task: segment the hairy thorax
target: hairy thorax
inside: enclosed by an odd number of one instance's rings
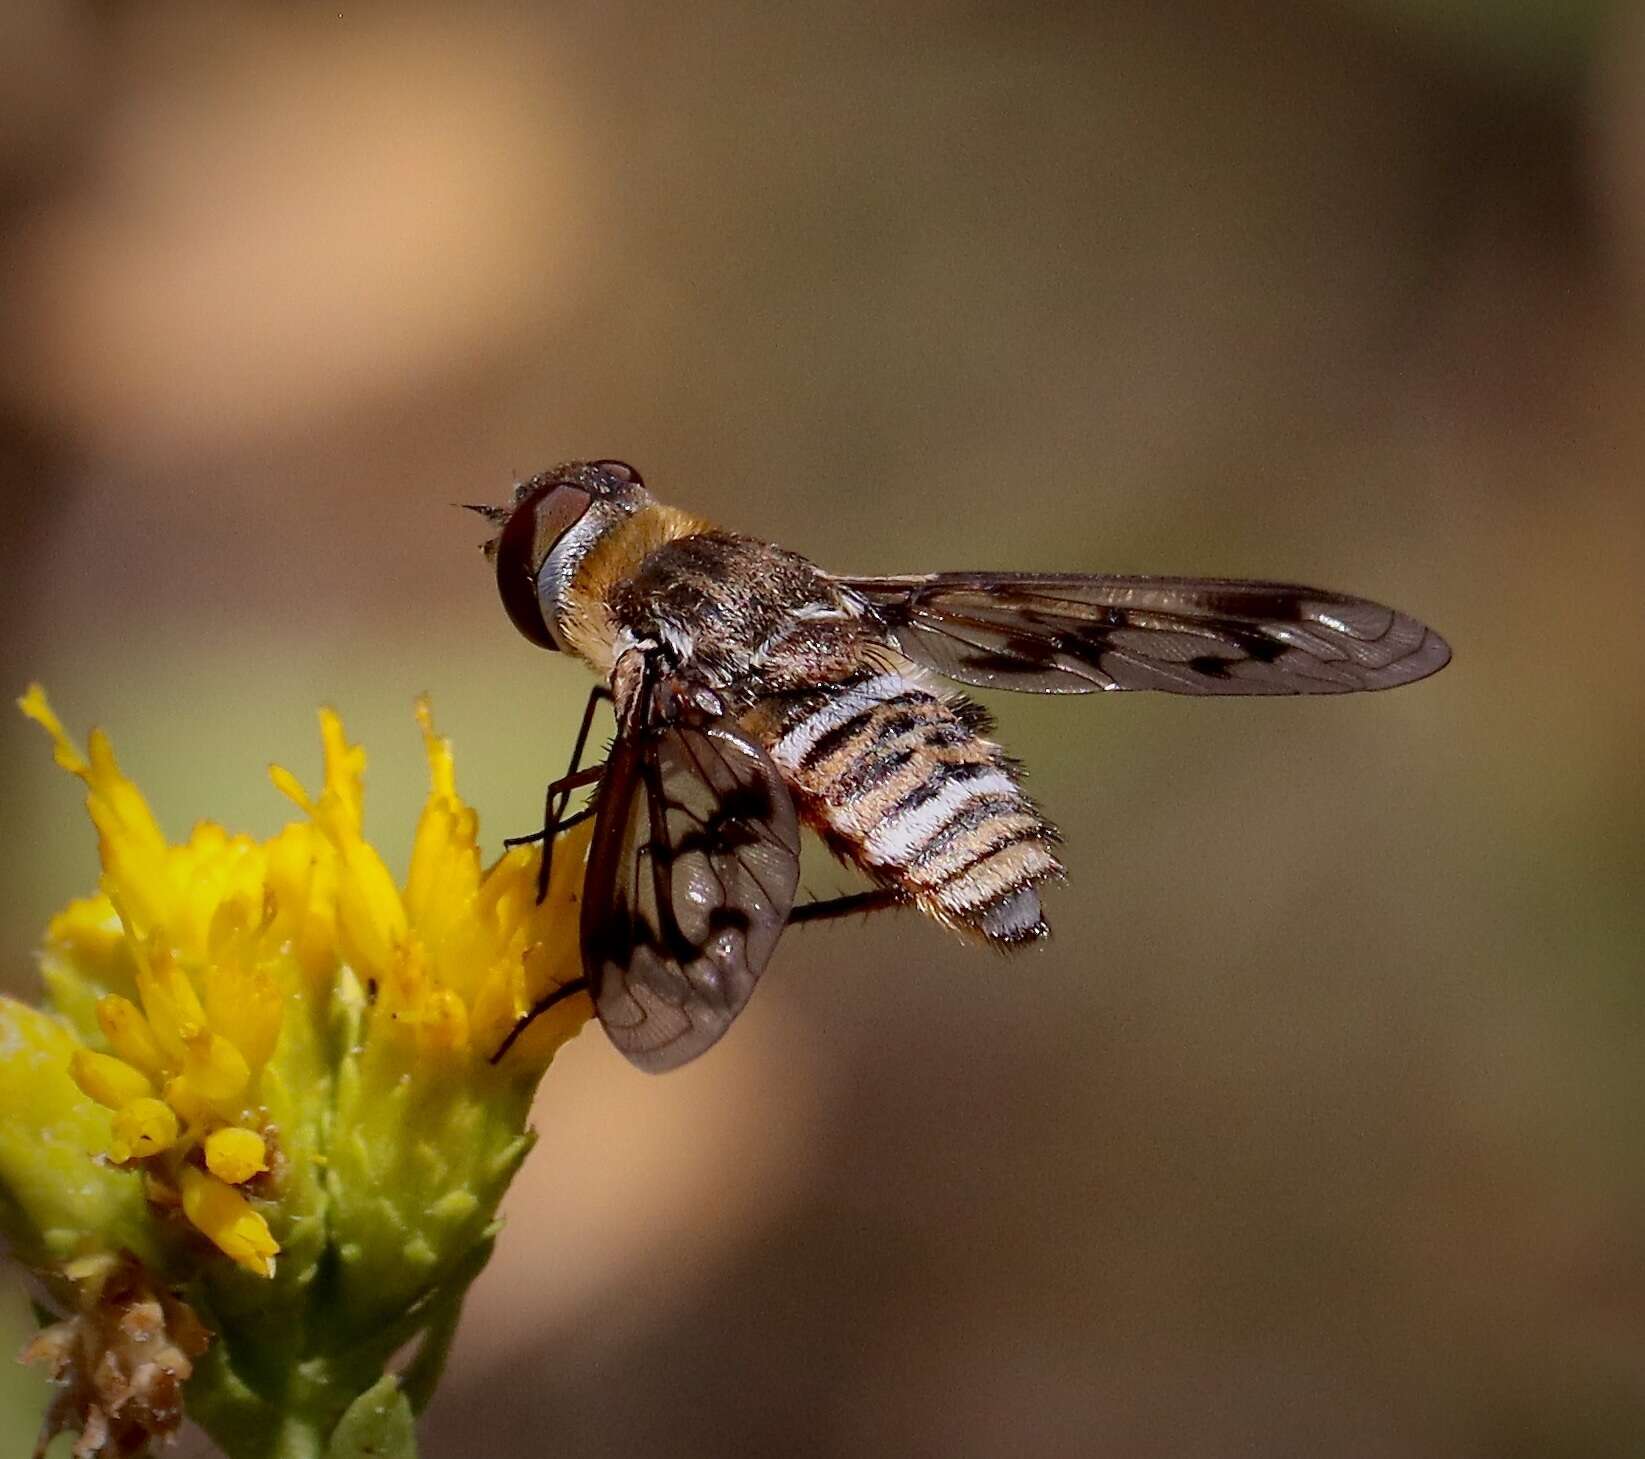
[[[653,550],[609,592],[609,611],[619,632],[638,642],[655,642],[681,678],[711,686],[738,710],[768,696],[846,679],[861,671],[865,653],[884,643],[875,625],[861,616],[860,609],[807,559],[770,544],[728,533],[707,530],[680,537]]]

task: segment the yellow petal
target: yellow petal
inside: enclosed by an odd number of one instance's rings
[[[107,995],[98,1001],[97,1016],[99,1026],[114,1052],[120,1059],[154,1079],[162,1075],[165,1060],[157,1040],[142,1012],[129,1000],[119,995]]]
[[[470,996],[475,1048],[485,1054],[495,1050],[534,1002],[582,975],[577,929],[580,890],[592,828],[587,822],[558,838],[549,893],[542,905],[536,904],[537,851],[520,846],[508,851],[487,870],[478,895],[472,920],[492,934],[492,951],[473,958],[474,977]],[[513,1046],[508,1059],[518,1067],[542,1066],[589,1018],[592,1004],[586,997],[571,997],[537,1020]]]
[[[419,819],[414,839],[404,902],[410,920],[431,944],[444,944],[453,927],[461,927],[472,921],[472,904],[481,882],[476,813],[455,799],[441,799],[431,794]]]
[[[250,1082],[250,1069],[244,1057],[234,1045],[221,1035],[203,1030],[188,1041],[182,1078],[184,1083],[202,1099],[218,1107],[237,1100],[244,1094]]]
[[[188,1041],[198,1035],[206,1026],[206,1015],[188,975],[168,956],[162,954],[151,967],[140,967],[137,976],[137,986],[148,1022],[171,1065],[180,1065],[186,1056]]]
[[[131,1101],[153,1094],[153,1084],[143,1073],[122,1060],[104,1054],[76,1048],[70,1057],[69,1070],[74,1081],[87,1096],[108,1108],[118,1110]]]
[[[415,706],[415,716],[422,732],[431,778],[431,797],[456,799],[454,760],[450,741],[437,735],[434,728],[431,703],[428,695],[418,695]]]
[[[131,959],[124,930],[106,896],[100,893],[90,897],[73,900],[53,917],[47,927],[45,942],[48,948],[75,962],[88,965],[95,976],[106,982],[130,977]]]
[[[489,1054],[500,1046],[526,1002],[523,992],[523,981],[517,964],[502,963],[489,969],[479,982],[472,1003],[471,1018],[474,1038],[479,1041],[482,1053]]]
[[[340,941],[338,935],[338,890],[340,878],[340,861],[333,848],[325,844],[325,855],[317,857],[312,866],[308,900],[296,930],[293,949],[301,966],[315,977],[334,975],[340,962]]]
[[[181,1195],[184,1212],[190,1221],[229,1257],[255,1274],[273,1276],[275,1255],[280,1250],[264,1219],[241,1193],[214,1175],[190,1166],[184,1166],[181,1173]]]
[[[262,1138],[254,1131],[239,1127],[226,1127],[214,1131],[204,1143],[206,1164],[211,1173],[231,1184],[239,1184],[268,1169],[266,1148]]]
[[[350,834],[359,835],[363,822],[363,779],[366,759],[363,747],[349,744],[340,718],[333,709],[321,709],[320,718],[324,764],[324,786],[319,798],[311,797],[292,773],[279,765],[270,766],[269,774],[276,787],[315,819],[333,839]]]
[[[24,715],[44,728],[52,740],[55,760],[59,767],[83,778],[88,768],[84,758],[69,736],[51,707],[42,686],[36,682],[29,685],[17,704]]]
[[[213,968],[205,983],[204,1004],[211,1027],[237,1047],[245,1062],[253,1069],[261,1068],[273,1052],[281,1029],[283,1003],[280,988],[266,969],[229,961]]]
[[[145,934],[165,924],[170,911],[172,890],[164,874],[167,845],[162,832],[138,787],[121,772],[108,739],[102,731],[94,730],[89,738],[89,755],[83,756],[66,733],[39,685],[32,685],[18,703],[23,713],[48,731],[58,765],[79,777],[87,787],[87,808],[98,831],[105,887],[124,919]]]
[[[266,846],[266,887],[274,908],[271,938],[274,947],[290,947],[305,971],[318,978],[333,972],[336,966],[336,850],[316,827],[308,824],[290,823]]]
[[[339,844],[341,863],[338,888],[339,933],[345,957],[361,978],[383,978],[391,965],[408,929],[405,911],[393,879],[375,848],[356,836]]]
[[[365,982],[380,980],[388,974],[404,940],[408,924],[405,907],[397,887],[379,853],[362,837],[364,751],[348,742],[339,717],[328,708],[320,713],[325,765],[325,789],[317,799],[310,797],[289,773],[277,766],[270,769],[276,786],[307,810],[340,859],[335,896],[338,939],[345,960]]]
[[[217,1117],[208,1101],[181,1075],[166,1082],[163,1091],[163,1096],[166,1102],[179,1116],[192,1133],[197,1135],[201,1128],[208,1125]]]
[[[270,765],[268,772],[271,780],[277,789],[310,815],[315,813],[315,806],[302,784],[293,773],[279,765]]]
[[[325,793],[337,803],[337,812],[356,833],[361,829],[363,815],[363,786],[366,757],[362,746],[349,744],[340,717],[331,708],[324,708],[320,714],[325,773]]]
[[[117,1163],[122,1164],[160,1153],[174,1145],[178,1134],[178,1121],[172,1110],[161,1100],[149,1097],[132,1100],[114,1115],[110,1156]]]
[[[426,1047],[442,1051],[460,1051],[467,1047],[469,1040],[469,1023],[468,1010],[462,999],[448,989],[438,988],[431,990],[421,1011],[420,1030]]]
[[[166,848],[165,837],[140,790],[119,768],[109,738],[102,730],[94,729],[89,737],[89,762],[83,776],[91,791],[91,808],[94,821],[105,836],[130,845],[135,850],[157,855]]]

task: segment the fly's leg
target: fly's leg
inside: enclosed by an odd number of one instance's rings
[[[792,909],[788,918],[788,925],[839,919],[859,913],[867,913],[904,904],[908,899],[899,888],[878,888],[866,891],[813,901]]]
[[[593,814],[596,807],[590,806],[568,817],[556,815],[554,802],[557,797],[567,796],[575,790],[597,782],[604,772],[604,763],[581,770],[551,782],[546,791],[544,813],[545,825],[542,830],[520,836],[505,838],[502,844],[506,848],[552,841],[558,832],[580,823]]]
[[[586,704],[566,775],[548,785],[546,790],[542,831],[528,836],[506,839],[505,847],[542,841],[543,850],[538,873],[536,899],[540,905],[546,898],[551,870],[554,839],[559,832],[588,818],[593,812],[593,806],[568,817],[564,816],[571,794],[577,789],[596,782],[603,772],[603,765],[579,769],[598,703],[611,700],[610,690],[598,684],[590,693]]]
[[[536,1002],[515,1024],[498,1048],[490,1057],[489,1062],[494,1065],[500,1061],[535,1019],[562,1001],[579,993],[587,991],[588,985],[586,978],[578,978],[557,987]]]
[[[570,816],[564,815],[571,795],[577,789],[597,782],[604,772],[603,764],[580,769],[580,762],[586,746],[598,703],[611,700],[610,690],[598,685],[590,692],[575,741],[566,775],[551,783],[545,792],[544,825],[540,833],[504,840],[505,847],[542,841],[543,851],[539,867],[536,899],[539,905],[545,900],[549,883],[554,841],[559,832],[581,823],[593,815],[598,807],[590,806]],[[555,988],[538,1000],[516,1022],[489,1060],[494,1065],[503,1058],[534,1020],[565,999],[587,991],[587,978],[577,978]]]

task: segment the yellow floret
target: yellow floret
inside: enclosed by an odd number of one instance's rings
[[[264,1219],[240,1192],[216,1176],[186,1165],[181,1172],[180,1187],[183,1209],[190,1222],[227,1255],[253,1273],[266,1277],[274,1275],[274,1258],[280,1249]]]
[[[122,1164],[156,1155],[172,1147],[178,1136],[179,1126],[177,1118],[169,1106],[161,1100],[149,1096],[133,1100],[116,1112],[113,1121],[113,1134],[109,1154],[116,1163]]]
[[[84,1049],[76,1049],[70,1058],[70,1073],[83,1092],[98,1103],[110,1109],[119,1110],[131,1101],[153,1094],[153,1083],[140,1071],[118,1058]]]
[[[98,1024],[109,1044],[119,1058],[152,1078],[160,1077],[164,1067],[164,1058],[154,1034],[142,1012],[129,999],[110,993],[97,1003]]]
[[[214,1175],[231,1184],[239,1184],[268,1169],[266,1147],[261,1136],[251,1130],[238,1127],[225,1127],[215,1131],[206,1139],[204,1148],[207,1167]]]

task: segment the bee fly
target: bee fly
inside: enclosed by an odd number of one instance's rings
[[[967,572],[877,578],[837,576],[776,545],[728,532],[654,499],[636,469],[615,460],[568,463],[517,485],[511,505],[475,507],[501,530],[486,546],[510,620],[535,645],[580,656],[597,675],[567,775],[549,786],[543,833],[542,897],[555,833],[591,814],[595,821],[579,919],[584,977],[546,997],[519,1022],[495,1057],[548,1005],[586,989],[613,1044],[640,1069],[659,1072],[686,1063],[718,1040],[745,1005],[786,924],[905,902],[965,936],[1004,950],[1046,936],[1038,887],[1060,874],[1056,832],[1021,788],[1018,768],[989,737],[985,712],[935,681],[1048,694],[1140,689],[1185,694],[1312,694],[1384,689],[1427,677],[1449,661],[1445,640],[1412,618],[1369,601],[1291,584],[1168,577]],[[871,890],[795,908],[802,823],[873,884]],[[604,765],[579,769],[597,701],[611,699],[618,733]],[[593,806],[567,817],[571,792],[598,780]]]

